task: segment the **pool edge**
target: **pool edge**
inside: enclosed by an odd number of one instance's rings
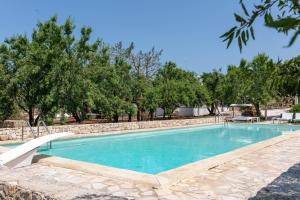
[[[90,163],[86,162],[73,160],[64,158],[52,156],[41,157],[41,155],[37,155],[35,158],[35,162],[39,164],[45,165],[65,168],[101,176],[108,177],[113,179],[137,181],[138,182],[155,186],[162,186],[171,185],[185,179],[193,177],[198,173],[202,171],[211,169],[230,161],[244,156],[245,155],[259,150],[276,144],[287,140],[300,135],[300,131],[295,131],[290,134],[285,134],[253,144],[244,147],[225,153],[209,158],[184,165],[155,175],[123,169],[111,167],[103,165]]]

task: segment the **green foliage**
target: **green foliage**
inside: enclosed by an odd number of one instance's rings
[[[92,107],[94,106],[93,101],[93,97],[94,93],[93,88],[93,84],[89,78],[87,78],[89,74],[89,68],[91,64],[90,60],[91,61],[95,55],[99,47],[100,43],[99,40],[92,44],[88,43],[90,39],[91,32],[90,28],[85,27],[81,29],[81,35],[79,40],[75,42],[75,38],[73,35],[74,26],[70,20],[65,21],[64,29],[65,41],[64,52],[62,53],[60,63],[56,67],[54,78],[54,81],[58,83],[54,88],[55,94],[58,101],[58,106],[67,112],[72,114],[78,123],[87,118],[87,114]]]
[[[234,38],[237,38],[239,48],[241,52],[244,45],[245,47],[251,38],[254,40],[255,39],[254,28],[254,24],[256,20],[260,17],[264,17],[265,26],[277,30],[277,31],[285,34],[292,33],[292,36],[288,45],[289,46],[293,45],[300,34],[300,5],[298,0],[263,0],[259,3],[254,5],[253,11],[249,12],[245,5],[243,0],[240,0],[240,4],[243,12],[242,16],[234,12],[235,21],[239,24],[230,29],[219,38],[223,38],[223,42],[227,42],[227,48],[230,46]]]
[[[2,64],[0,62],[0,123],[11,116],[13,113],[15,109],[14,110],[14,106],[15,108],[13,100],[10,96],[10,92],[8,88],[9,86],[9,82],[10,76],[6,73],[4,68]]]
[[[86,27],[81,28],[81,34],[76,38],[74,32],[75,26],[70,18],[60,25],[57,21],[57,17],[53,17],[44,22],[39,22],[30,37],[19,35],[9,38],[0,44],[0,121],[7,119],[17,109],[27,113],[31,124],[36,125],[39,119],[43,119],[49,124],[53,123],[54,115],[62,110],[61,124],[65,124],[64,113],[71,114],[79,123],[87,118],[88,113],[93,112],[112,121],[117,122],[120,116],[128,115],[129,122],[135,114],[138,120],[143,120],[143,115],[148,112],[152,121],[155,110],[159,107],[164,109],[165,116],[171,117],[175,109],[180,106],[195,107],[207,105],[211,114],[216,114],[217,107],[234,103],[251,103],[255,106],[257,114],[260,115],[260,105],[266,105],[273,98],[299,94],[300,61],[298,57],[282,63],[275,63],[265,55],[259,55],[250,62],[242,60],[239,66],[229,66],[227,74],[223,74],[219,69],[209,73],[204,73],[199,77],[194,73],[181,69],[174,63],[168,62],[161,66],[160,61],[161,51],[157,51],[153,48],[147,52],[133,52],[133,43],[126,47],[120,42],[113,46],[108,45],[100,40],[91,41],[92,28]],[[250,33],[241,31],[235,26],[226,36],[232,35],[232,31],[238,31],[240,35],[239,43],[243,45],[253,33],[250,27]],[[235,19],[241,23],[246,23],[243,17],[236,15]],[[243,9],[246,15],[246,8],[243,4]],[[271,21],[270,15],[266,20]],[[294,24],[294,20],[288,23]]]
[[[264,54],[260,54],[254,58],[251,62],[249,62],[242,60],[239,67],[230,66],[228,69],[223,88],[224,92],[225,93],[223,97],[225,102],[229,103],[228,104],[236,102],[241,103],[252,103],[256,110],[256,115],[261,116],[260,109],[260,105],[267,105],[270,100],[278,95],[278,66]]]
[[[128,55],[123,52],[130,52],[130,47],[124,50],[120,43],[110,51],[106,46],[101,51],[101,53],[97,55],[94,61],[89,70],[89,75],[94,86],[95,95],[94,100],[95,107],[92,111],[99,113],[112,120],[117,122],[120,115],[127,114],[131,116],[135,114],[135,108],[132,102],[132,82],[130,74],[131,67],[126,61]],[[113,53],[113,56],[110,54]]]
[[[41,119],[43,119],[44,122],[45,120],[46,125],[53,125],[54,123],[55,116],[55,112],[51,113],[50,113],[45,116]]]
[[[224,80],[225,75],[221,73],[221,70],[214,70],[213,72],[209,73],[203,73],[201,77],[201,79],[205,87],[207,88],[209,97],[209,101],[207,101],[207,106],[208,110],[211,115],[215,115],[218,107],[221,104],[223,104],[222,99],[223,91],[222,87]]]
[[[298,94],[300,94],[300,56],[295,57],[279,65],[280,67],[279,71],[279,75],[281,78],[279,80],[280,90],[281,96],[295,96]]]
[[[153,120],[154,118],[154,113],[159,106],[159,101],[160,95],[159,97],[159,92],[158,88],[151,86],[145,89],[144,97],[142,103],[142,107],[149,111],[150,115],[150,119]]]
[[[164,116],[166,115],[170,117],[174,110],[183,103],[181,92],[184,92],[184,85],[182,82],[174,80],[167,80],[163,83],[165,84],[160,84],[158,87],[158,91],[160,95],[160,99],[159,104],[164,111]]]
[[[168,62],[159,70],[156,78],[154,81],[154,85],[157,89],[159,98],[159,106],[164,110],[164,114],[170,117],[175,109],[181,105],[189,106],[202,105],[206,103],[208,96],[207,91],[204,87],[199,81],[194,73],[185,71],[177,67],[175,63]]]
[[[300,113],[300,104],[296,104],[298,105],[294,105],[292,109],[289,110],[289,112],[294,113]]]
[[[153,83],[151,83],[157,74],[157,73],[160,68],[160,57],[162,53],[162,50],[158,51],[156,51],[154,47],[149,51],[147,52],[140,51],[136,53],[132,53],[129,61],[132,67],[131,71],[132,79],[132,91],[133,97],[132,95],[133,101],[137,107],[137,120],[139,121],[143,119],[143,112],[148,108],[145,108],[143,102],[146,95],[146,88],[148,88]]]
[[[66,124],[66,120],[67,121],[65,116],[65,112],[63,111],[61,111],[60,114],[60,124],[62,125]]]
[[[221,87],[221,91],[223,91],[222,96],[223,103],[228,106],[231,104],[236,102],[241,103],[246,103],[246,101],[244,98],[243,94],[244,88],[244,84],[241,84],[242,80],[245,80],[246,78],[243,73],[242,68],[246,65],[247,61],[243,60],[240,63],[239,67],[233,66],[229,66],[222,86]]]
[[[31,39],[29,39],[25,36],[16,36],[6,40],[2,45],[0,55],[5,68],[11,73],[13,78],[10,79],[10,90],[15,94],[11,95],[18,106],[28,113],[31,125],[36,125],[39,118],[43,117],[50,113],[57,103],[54,97],[56,93],[53,89],[57,82],[53,81],[53,76],[57,68],[59,68],[62,57],[64,54],[64,45],[66,41],[66,38],[63,31],[65,27],[57,24],[57,17],[53,17],[44,23],[38,23],[32,34]],[[38,111],[36,119],[35,115],[35,111]]]

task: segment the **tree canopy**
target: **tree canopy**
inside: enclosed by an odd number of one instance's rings
[[[192,106],[200,106],[204,104],[208,101],[208,95],[206,89],[194,73],[183,70],[177,67],[175,63],[171,62],[168,62],[159,70],[156,78],[154,81],[154,85],[157,89],[159,94],[159,105],[164,111],[164,116],[167,115],[170,117],[174,110],[178,107],[182,105],[194,107]]]
[[[213,70],[213,72],[207,73],[203,73],[201,77],[201,79],[204,85],[207,89],[209,93],[210,101],[207,101],[208,104],[207,105],[208,110],[211,115],[215,115],[217,112],[218,107],[223,104],[222,101],[221,96],[222,98],[222,87],[224,80],[225,75],[220,71],[222,70]]]
[[[79,36],[75,36],[76,29],[73,21],[69,18],[59,25],[56,15],[45,22],[39,22],[29,37],[25,35],[16,35],[7,39],[0,44],[0,121],[7,119],[14,113],[16,109],[21,110],[28,115],[28,119],[31,125],[36,125],[40,119],[46,120],[50,123],[58,112],[62,114],[68,113],[79,123],[87,119],[90,113],[96,114],[100,117],[117,123],[120,117],[127,116],[128,121],[132,121],[133,115],[140,121],[148,117],[153,121],[155,111],[159,108],[164,109],[164,117],[171,118],[175,109],[181,106],[192,107],[199,107],[206,105],[211,115],[218,114],[218,107],[228,105],[232,103],[252,103],[256,109],[256,114],[260,115],[260,106],[265,106],[274,98],[290,97],[299,94],[300,61],[299,56],[289,60],[276,62],[272,61],[266,54],[260,54],[250,61],[242,60],[239,66],[228,66],[226,74],[220,70],[199,74],[179,68],[176,63],[170,61],[163,64],[159,61],[163,51],[153,48],[148,51],[135,51],[133,42],[126,47],[120,42],[111,46],[99,39],[92,40],[92,29],[88,27],[81,27]]]
[[[278,89],[277,87],[278,73],[278,68],[276,64],[264,54],[260,54],[255,57],[250,63],[244,60],[241,61],[240,66],[236,67],[231,66],[228,70],[224,86],[224,90],[226,93],[227,102],[233,101],[234,100],[241,103],[252,103],[256,110],[256,114],[259,116],[261,115],[260,110],[260,105],[266,105],[272,98],[276,98]]]

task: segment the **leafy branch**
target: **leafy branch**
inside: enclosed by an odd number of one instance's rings
[[[289,47],[293,45],[300,34],[300,6],[298,0],[261,0],[261,3],[254,5],[254,9],[250,12],[248,10],[243,1],[244,0],[240,0],[240,4],[244,15],[240,15],[234,12],[235,21],[237,22],[237,25],[231,28],[219,37],[223,39],[223,42],[227,42],[227,49],[231,45],[233,40],[236,39],[238,43],[238,46],[241,53],[243,46],[247,45],[248,41],[252,38],[254,41],[255,39],[254,24],[260,16],[264,18],[265,26],[276,30],[285,34],[287,34],[290,32],[294,32],[287,46]],[[273,14],[275,9],[278,14]]]

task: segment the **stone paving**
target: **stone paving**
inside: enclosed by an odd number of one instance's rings
[[[127,197],[130,199],[140,199],[141,196],[144,199],[155,197],[157,197],[151,186],[116,180],[110,178],[92,175],[85,173],[68,169],[51,166],[51,167],[38,164],[33,164],[32,166],[15,169],[11,169],[1,170],[0,173],[1,180],[5,179],[8,182],[12,184],[20,185],[28,189],[30,188],[36,191],[42,191],[53,198],[62,199],[88,199],[92,197],[107,195],[122,197]]]
[[[201,199],[232,200],[248,199],[252,197],[257,199],[267,190],[261,188],[267,188],[279,179],[282,173],[284,178],[284,173],[291,167],[300,162],[300,133],[296,137],[280,142],[232,160],[208,170],[200,170],[194,177],[185,179],[167,186],[154,187],[148,184],[143,184],[127,180],[120,180],[109,177],[94,175],[69,169],[52,166],[48,166],[37,163],[31,166],[15,169],[0,169],[0,183],[6,183],[43,193],[55,199],[61,199],[65,200],[70,199],[76,200],[87,199],[141,199],[150,200],[159,199],[163,200],[192,199]]]
[[[230,200],[247,199],[253,196],[262,188],[271,182],[281,174],[286,171],[292,166],[300,161],[300,137],[296,137],[273,145],[271,146],[249,154],[226,163],[225,164],[204,172],[200,172],[198,176],[183,181],[175,185],[170,188],[173,194],[182,194],[189,195],[197,199],[232,199]]]
[[[286,172],[285,172],[271,183],[259,191],[256,196],[248,200],[272,200],[276,199],[285,200],[300,200],[300,163],[298,163],[293,166]]]

